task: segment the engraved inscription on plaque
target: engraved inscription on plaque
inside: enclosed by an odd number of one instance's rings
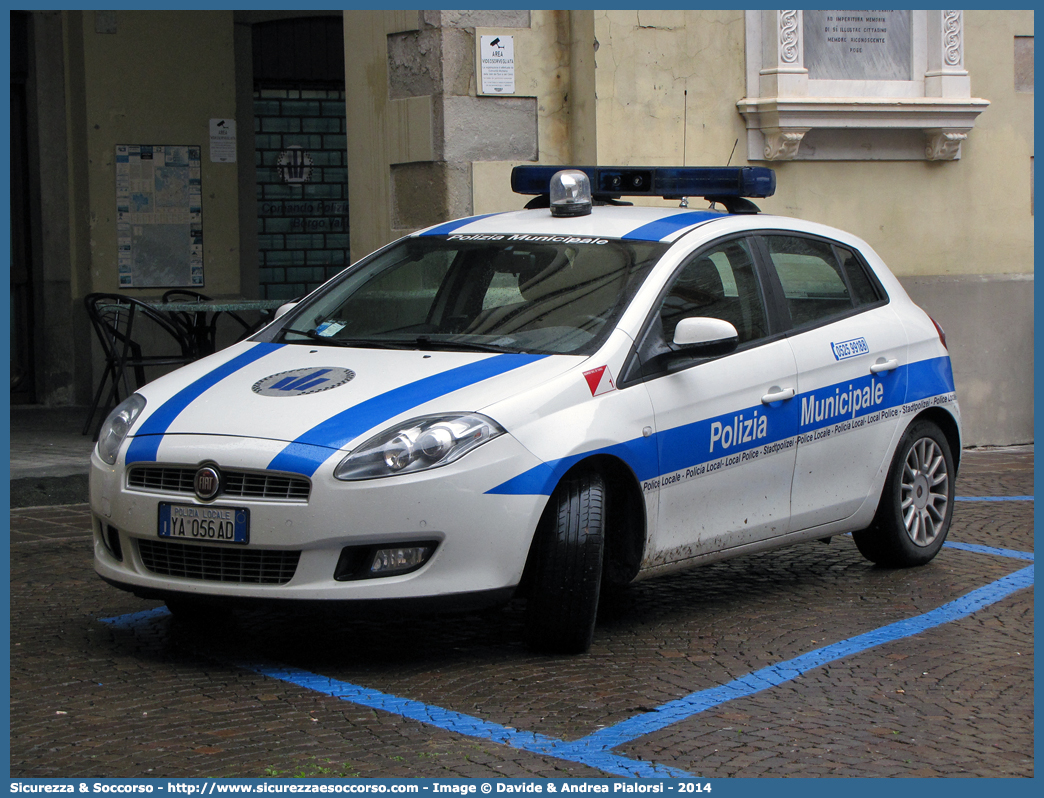
[[[911,12],[907,10],[804,10],[803,15],[804,51],[804,64],[811,80],[912,80]]]

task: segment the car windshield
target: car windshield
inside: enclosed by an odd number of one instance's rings
[[[505,236],[478,241],[460,236],[424,236],[406,239],[362,261],[287,314],[273,336],[281,342],[365,347],[565,354],[590,354],[605,340],[640,283],[668,246],[658,243],[595,239],[572,242],[533,240],[552,236]]]

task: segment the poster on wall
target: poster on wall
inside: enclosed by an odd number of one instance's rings
[[[181,287],[201,288],[204,284],[201,208],[201,180],[200,147],[189,145],[116,145],[118,272],[120,288]]]

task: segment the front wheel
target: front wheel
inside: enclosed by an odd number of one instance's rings
[[[533,649],[547,653],[576,654],[587,652],[592,642],[600,590],[604,544],[604,483],[599,475],[591,473],[564,481],[553,494],[538,526],[532,557],[530,586],[525,618],[526,643]]]
[[[852,534],[861,553],[873,562],[886,566],[903,567],[922,565],[930,561],[943,545],[952,519],[955,488],[955,467],[948,441],[938,426],[929,421],[917,421],[906,431],[896,451],[871,528]]]

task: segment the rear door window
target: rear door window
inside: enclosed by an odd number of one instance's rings
[[[858,308],[874,304],[881,298],[852,251],[823,240],[789,235],[764,235],[762,238],[772,267],[782,289],[783,299],[793,327],[797,328],[815,325],[849,313]]]

